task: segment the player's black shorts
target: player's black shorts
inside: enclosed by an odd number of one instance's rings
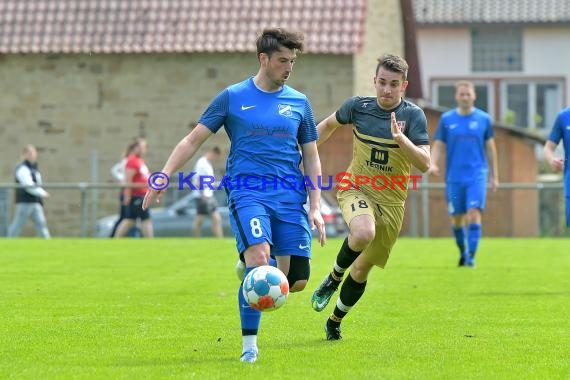
[[[216,211],[218,205],[216,200],[213,196],[208,198],[203,197],[195,198],[197,213],[199,215],[205,215],[209,216],[210,215],[215,211]]]
[[[136,219],[145,220],[150,218],[150,214],[148,209],[144,210],[142,209],[142,205],[144,197],[132,197],[130,203],[126,208],[125,219],[129,219],[136,220]]]
[[[298,280],[308,280],[310,276],[310,260],[308,257],[294,256],[292,255],[290,258],[290,267],[289,272],[287,276],[288,281],[291,286]]]

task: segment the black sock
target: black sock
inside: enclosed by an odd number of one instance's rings
[[[361,253],[353,250],[349,247],[348,242],[348,236],[344,241],[341,247],[337,256],[335,264],[333,268],[332,274],[338,278],[342,279],[344,273],[351,265]],[[332,280],[336,280],[335,278],[331,276]]]
[[[341,322],[332,320],[330,317],[327,321],[328,326],[332,327],[336,327],[340,326]]]
[[[354,280],[350,274],[349,275],[344,282],[341,288],[340,295],[336,306],[335,307],[333,314],[340,321],[358,301],[364,293],[367,282],[359,283]]]

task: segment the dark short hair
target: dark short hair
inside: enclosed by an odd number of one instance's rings
[[[377,75],[380,68],[382,67],[392,72],[402,73],[403,80],[407,80],[407,75],[409,66],[405,59],[397,55],[393,54],[385,54],[378,58],[378,63],[376,69],[375,75]]]
[[[282,28],[266,28],[258,38],[256,42],[257,50],[257,56],[264,53],[271,57],[272,53],[279,50],[283,47],[301,52],[303,51],[304,45],[304,35],[300,32],[286,30]]]

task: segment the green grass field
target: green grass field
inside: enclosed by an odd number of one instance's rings
[[[310,294],[328,271],[341,241],[330,240],[325,248],[316,247],[313,252],[313,272],[307,291],[291,295],[284,308],[264,315],[259,338],[260,359],[253,365],[238,362],[241,342],[236,296],[238,281],[234,273],[235,255],[233,240],[156,239],[152,240],[0,240],[0,379],[163,379],[480,379],[570,379],[570,245],[567,239],[483,239],[476,269],[457,268],[455,248],[451,239],[400,239],[386,270],[374,269],[364,296],[343,322],[343,341],[325,342],[323,325],[337,298],[320,314],[310,309]]]

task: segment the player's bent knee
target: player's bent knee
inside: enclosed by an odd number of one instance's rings
[[[373,227],[371,228],[361,228],[351,231],[351,242],[356,246],[365,246],[374,240],[375,236],[375,228]]]
[[[305,289],[306,286],[308,282],[308,280],[298,280],[291,286],[290,287],[289,291],[293,293],[295,292],[299,292]]]
[[[455,215],[451,217],[452,223],[455,228],[459,228],[463,226],[465,222],[465,214],[461,214],[459,215]]]
[[[268,265],[267,259],[266,259],[264,255],[260,254],[262,255],[248,255],[246,261],[246,266],[251,267],[255,267],[259,266]]]
[[[244,257],[245,261],[247,267],[252,267],[257,266],[268,265],[269,251],[269,246],[265,244],[260,244],[253,246],[249,247],[244,253]]]
[[[121,222],[126,228],[130,228],[134,226],[135,224],[135,220],[133,219],[123,219],[123,221]]]
[[[469,209],[467,213],[467,222],[470,223],[480,223],[481,218],[482,214],[481,210],[478,208],[472,208],[474,209]]]

